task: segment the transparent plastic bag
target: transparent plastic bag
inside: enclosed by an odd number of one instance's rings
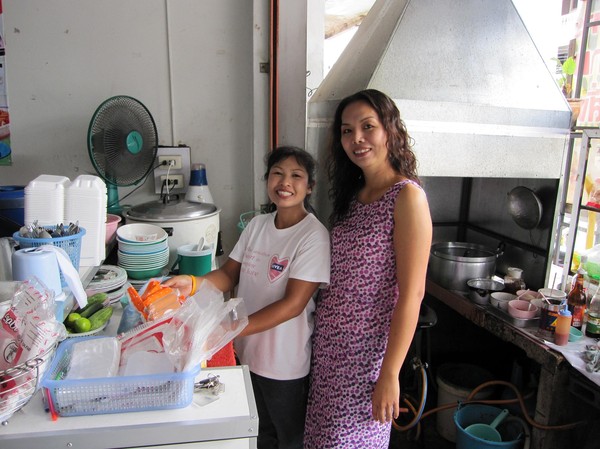
[[[0,333],[0,371],[44,354],[59,341],[63,340],[67,334],[64,325],[56,320],[54,293],[46,287],[43,283],[34,276],[20,284],[13,296],[10,306],[1,318]]]
[[[205,279],[200,285],[197,292],[186,300],[177,310],[168,313],[155,320],[147,322],[120,336],[121,344],[121,369],[128,364],[133,354],[140,351],[159,353],[165,352],[173,364],[176,372],[189,371],[208,359],[240,333],[248,323],[248,315],[242,298],[233,298],[225,303],[222,292]]]
[[[214,354],[238,335],[248,325],[248,317],[246,308],[242,298],[233,298],[226,302],[223,299],[223,294],[212,284],[205,280],[200,285],[196,293],[187,299],[183,305],[173,314],[173,318],[163,334],[163,341],[165,350],[179,370],[186,371],[198,365],[203,361],[211,358]]]
[[[100,378],[113,377],[118,374],[120,355],[120,345],[117,339],[112,337],[88,340],[83,339],[74,343],[70,366],[65,378],[70,380],[77,379]]]
[[[117,332],[117,334],[122,334],[131,330],[145,322],[142,316],[135,306],[131,303],[129,303],[124,306],[121,318]]]

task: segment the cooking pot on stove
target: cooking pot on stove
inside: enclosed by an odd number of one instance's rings
[[[504,244],[500,243],[499,247],[494,250],[478,244],[462,242],[445,242],[432,245],[428,268],[428,279],[447,289],[463,292],[468,292],[467,280],[478,278],[490,278],[495,274],[497,257],[503,253]]]

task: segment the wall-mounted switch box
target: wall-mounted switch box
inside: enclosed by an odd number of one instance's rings
[[[182,193],[186,192],[188,187],[191,167],[190,147],[186,146],[179,146],[173,147],[159,146],[157,150],[157,155],[155,163],[154,175],[155,193],[159,194],[168,192],[163,184],[167,176],[171,182],[169,184],[169,193]]]
[[[182,175],[178,174],[173,175],[173,174],[159,176],[161,177],[161,186],[165,186],[162,192],[166,192],[168,186],[170,192],[175,189],[179,189],[183,188],[184,183],[184,179]]]
[[[165,168],[171,167],[171,171],[172,169],[181,170],[182,168],[182,159],[180,155],[165,155],[163,156],[158,156],[158,163],[160,166],[160,168]]]

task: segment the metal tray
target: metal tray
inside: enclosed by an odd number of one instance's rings
[[[491,305],[486,306],[486,311],[494,315],[503,320],[508,322],[516,327],[524,328],[525,327],[539,327],[539,317],[534,318],[530,319],[522,319],[513,317],[509,313]]]

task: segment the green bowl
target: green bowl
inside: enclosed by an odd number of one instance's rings
[[[141,270],[126,270],[129,277],[133,279],[140,280],[150,279],[150,278],[159,276],[162,272],[164,268],[155,268],[157,269]]]
[[[583,336],[583,332],[575,327],[571,327],[568,341],[571,342],[575,342],[580,340]]]

